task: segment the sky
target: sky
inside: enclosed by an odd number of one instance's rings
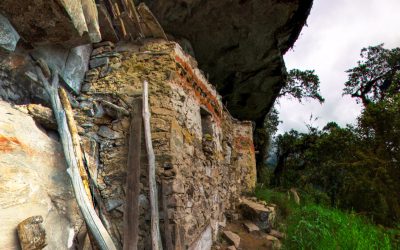
[[[360,51],[363,47],[372,46],[384,43],[386,48],[400,47],[400,0],[314,0],[314,4],[307,22],[293,48],[287,52],[284,58],[288,70],[295,68],[304,70],[313,68],[320,79],[322,96],[326,99],[322,106],[316,101],[305,101],[301,104],[296,101],[281,97],[277,106],[282,122],[278,128],[278,134],[292,129],[306,132],[306,123],[321,128],[329,121],[335,121],[341,126],[354,123],[361,110],[361,105],[356,104],[355,99],[348,96],[342,96],[342,90],[347,79],[345,70],[355,67],[360,57]],[[313,120],[309,121],[312,113]]]

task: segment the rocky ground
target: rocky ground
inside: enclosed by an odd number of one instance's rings
[[[233,214],[228,218],[228,222],[222,228],[220,236],[218,240],[214,245],[212,249],[215,250],[246,250],[277,249],[281,249],[281,241],[285,235],[277,230],[273,229],[276,224],[276,206],[273,204],[268,204],[258,201],[254,198],[243,198],[239,207],[238,214]]]

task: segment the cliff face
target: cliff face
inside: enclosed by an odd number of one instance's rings
[[[40,103],[49,106],[48,96],[41,84],[38,64],[46,78],[58,74],[62,87],[68,91],[87,167],[82,171],[89,175],[102,222],[112,236],[117,249],[121,248],[123,237],[123,215],[127,206],[125,199],[128,138],[133,99],[142,91],[140,86],[143,80],[149,80],[151,113],[152,141],[156,155],[157,182],[162,191],[160,196],[165,227],[170,227],[162,232],[171,232],[174,244],[186,247],[204,245],[203,249],[210,249],[220,225],[225,224],[225,215],[235,210],[240,194],[254,189],[256,178],[252,122],[240,122],[234,118],[254,120],[260,124],[283,85],[285,70],[282,54],[294,43],[311,8],[312,0],[214,0],[143,1],[137,7],[129,0],[34,0],[2,0],[0,4],[0,99],[13,104]],[[18,107],[35,118],[37,123],[44,126],[38,128],[26,114],[21,114],[4,102],[0,102],[0,126],[0,145],[0,174],[0,188],[5,187],[0,198],[0,207],[9,218],[15,212],[20,214],[0,227],[7,234],[0,240],[17,249],[15,229],[18,222],[32,213],[43,216],[45,229],[52,238],[48,249],[85,245],[88,239],[80,217],[65,174],[66,167],[58,148],[57,136],[49,138],[55,125],[49,108],[38,114],[23,105]],[[135,198],[140,204],[140,247],[149,245],[149,210],[146,163],[140,163],[140,196]],[[25,151],[18,146],[18,140],[37,151]],[[199,62],[185,53],[173,40],[179,42],[185,51],[196,57]],[[46,217],[46,209],[54,212],[54,217]],[[56,220],[61,222],[56,229],[50,229]],[[220,91],[221,97],[208,80]]]
[[[306,20],[312,5],[312,0],[250,0],[220,1],[179,0],[175,1],[159,0],[145,0],[140,2],[145,2],[152,11],[169,37],[179,42],[181,46],[195,56],[201,68],[223,97],[223,102],[234,116],[240,119],[261,121],[269,110],[284,82],[285,74],[285,66],[282,56],[295,42]],[[18,46],[28,50],[46,45],[58,44],[68,48],[92,42],[99,42],[102,36],[114,42],[128,38],[139,38],[138,31],[151,34],[154,29],[150,24],[150,30],[127,23],[132,20],[132,12],[126,1],[116,1],[118,8],[113,7],[110,1],[98,1],[96,6],[92,0],[34,1],[17,1],[5,0],[0,3],[0,11],[12,24],[19,34],[8,33],[8,37],[0,34],[0,45],[4,42],[9,50],[16,45],[20,34]],[[57,49],[58,57],[69,56],[70,51]],[[82,76],[70,80],[67,71],[66,82],[82,81]],[[64,58],[59,64],[61,69],[68,58]],[[74,85],[72,89],[80,89]],[[70,71],[77,70],[74,66]]]
[[[156,16],[166,32],[172,34],[184,47],[188,47],[190,42],[199,65],[209,76],[210,82],[216,85],[219,92],[223,97],[223,101],[234,116],[240,119],[251,120],[263,119],[270,108],[284,82],[285,68],[282,56],[295,42],[304,24],[312,6],[312,0],[247,0],[221,1],[179,0],[175,1],[161,0],[144,0]]]

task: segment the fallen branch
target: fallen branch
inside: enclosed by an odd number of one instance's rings
[[[148,162],[149,166],[148,170],[149,176],[149,190],[150,194],[151,216],[151,226],[152,250],[162,250],[162,246],[159,225],[159,213],[157,187],[155,175],[155,157],[152,144],[150,125],[150,115],[148,95],[148,82],[144,80],[143,85],[143,114],[144,126],[145,140]]]
[[[140,171],[141,141],[142,119],[141,113],[142,107],[142,98],[135,98],[133,104],[133,111],[131,114],[131,120],[129,140],[128,162],[126,184],[126,201],[124,217],[124,237],[123,250],[134,250],[138,249],[137,247],[139,236],[139,206],[140,184]]]
[[[57,123],[66,162],[68,166],[67,171],[70,177],[78,205],[81,211],[87,226],[94,237],[98,245],[101,250],[117,250],[109,234],[102,224],[93,207],[87,195],[79,172],[77,160],[75,156],[71,134],[68,128],[67,119],[58,94],[59,79],[57,70],[52,72],[52,76],[51,85],[44,76],[40,68],[36,67],[38,78],[42,83],[48,93],[52,107]]]

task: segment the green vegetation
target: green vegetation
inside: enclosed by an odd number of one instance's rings
[[[296,188],[302,198],[302,205],[298,206],[287,199],[286,191],[282,193],[258,189],[255,195],[269,202],[276,203],[281,210],[280,216],[286,226],[282,229],[289,235],[285,243],[286,249],[400,249],[400,134],[400,48],[389,50],[380,45],[361,49],[361,59],[356,66],[348,71],[348,80],[345,84],[344,94],[351,96],[364,105],[355,125],[342,127],[331,121],[322,129],[308,125],[308,132],[304,133],[293,130],[275,137],[274,145],[276,149],[276,165],[263,167],[259,174],[259,181],[262,186],[282,191]],[[295,90],[288,88],[295,98],[311,96],[300,92],[301,84],[292,84],[304,80],[299,79],[287,86],[294,86]],[[314,79],[315,84],[305,86],[305,90],[311,85],[315,91],[318,79],[310,76],[305,79]],[[312,96],[318,100],[317,90]]]
[[[283,222],[279,229],[285,232],[287,237],[283,242],[283,249],[322,249],[331,250],[341,249],[345,250],[350,249],[358,249],[362,250],[367,249],[398,249],[399,246],[394,237],[396,231],[388,231],[373,224],[363,217],[352,213],[347,213],[322,205],[317,205],[314,200],[309,197],[305,201],[302,196],[302,205],[296,205],[293,200],[289,200],[286,193],[263,189],[256,189],[256,195],[258,198],[278,205],[279,211],[278,217],[280,222]]]

